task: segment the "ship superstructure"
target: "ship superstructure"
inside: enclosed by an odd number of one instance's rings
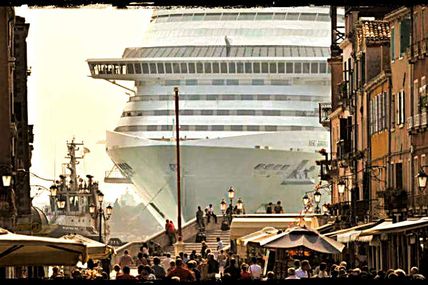
[[[130,96],[115,131],[107,131],[107,152],[119,169],[136,185],[154,217],[161,223],[167,218],[176,218],[174,111],[173,90],[178,86],[180,97],[180,134],[182,158],[183,215],[186,220],[193,218],[197,205],[218,204],[231,184],[237,189],[237,195],[243,199],[248,212],[253,212],[271,201],[282,200],[287,212],[299,212],[302,208],[301,199],[306,191],[310,191],[318,179],[314,161],[318,158],[317,149],[328,147],[328,134],[318,122],[318,102],[329,102],[330,78],[328,64],[330,37],[330,21],[328,8],[301,7],[294,8],[208,9],[172,9],[155,11],[141,47],[126,48],[121,59],[88,59],[91,76],[98,79],[134,81],[136,91]]]

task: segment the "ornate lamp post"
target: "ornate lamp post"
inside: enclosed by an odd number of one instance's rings
[[[4,187],[10,187],[12,179],[12,175],[8,174],[4,174],[3,176],[2,174],[2,182]]]
[[[307,194],[306,192],[302,199],[303,201],[303,203],[306,210],[306,208],[307,204],[308,206],[309,200],[309,196]]]
[[[240,197],[237,201],[237,206],[238,214],[239,214],[243,213],[243,209],[244,207],[243,202],[241,198]]]
[[[232,207],[232,202],[234,198],[235,194],[235,191],[233,187],[231,185],[228,191],[228,197],[230,200],[230,204]]]
[[[346,183],[342,180],[337,184],[338,188],[338,192],[340,196],[344,194],[346,186]]]
[[[422,168],[421,168],[419,172],[416,177],[417,177],[418,181],[418,186],[420,190],[420,191],[424,191],[427,185],[427,183],[428,175],[424,172]]]
[[[314,200],[316,204],[315,212],[316,214],[320,214],[321,213],[321,209],[319,207],[319,202],[320,204],[322,194],[318,191],[317,190],[314,194]]]
[[[98,223],[99,229],[99,242],[103,242],[102,235],[102,226],[103,220],[105,224],[105,222],[110,219],[112,212],[113,208],[111,205],[107,206],[105,210],[103,210],[103,206],[104,194],[100,191],[98,191],[97,196],[97,200],[99,204],[98,208],[93,204],[92,203],[89,207],[89,211],[93,218],[95,219],[99,219]]]

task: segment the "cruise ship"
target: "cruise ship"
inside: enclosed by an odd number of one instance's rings
[[[155,10],[140,47],[125,48],[122,58],[87,59],[92,78],[111,81],[126,80],[135,83],[116,128],[106,134],[106,149],[113,162],[137,188],[153,217],[163,226],[165,218],[174,220],[177,216],[174,87],[179,88],[182,204],[182,215],[185,221],[193,219],[198,205],[204,207],[211,203],[218,209],[221,198],[226,198],[229,187],[234,186],[237,198],[242,198],[247,214],[263,210],[268,202],[282,201],[285,211],[295,213],[303,210],[302,198],[318,181],[319,170],[314,163],[321,157],[316,151],[329,146],[328,134],[318,122],[318,102],[330,102],[330,73],[328,65],[330,38],[330,22],[329,9],[322,7],[300,7],[295,8],[252,8],[230,9],[223,8],[207,9],[200,8]],[[325,201],[329,200],[327,192],[322,194]]]

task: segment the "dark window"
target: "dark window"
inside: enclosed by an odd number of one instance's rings
[[[225,100],[235,100],[235,95],[222,95],[222,99]]]
[[[235,79],[227,79],[226,81],[226,85],[239,85],[239,80]]]
[[[258,13],[256,17],[256,20],[272,20],[273,17],[273,13]]]
[[[279,62],[278,65],[278,73],[285,73],[285,64],[283,62]]]
[[[237,115],[247,115],[254,116],[255,114],[255,110],[237,110]]]
[[[201,62],[197,62],[199,63],[196,63],[197,73],[203,73],[203,64]]]
[[[173,63],[173,67],[174,73],[178,74],[179,72],[180,74],[180,67],[179,63]]]
[[[227,63],[223,62],[220,64],[221,69],[221,73],[227,73]]]
[[[187,73],[187,64],[185,63],[181,63],[181,72],[183,73]]]
[[[219,13],[215,13],[217,14],[208,14],[205,16],[205,20],[208,21],[216,21],[220,20],[221,14]]]
[[[241,95],[241,100],[254,100],[254,96],[252,95]]]
[[[303,73],[309,73],[310,69],[309,71],[310,67],[310,64],[308,63],[303,63]]]
[[[229,73],[236,73],[235,68],[235,63],[234,62],[230,62],[229,65]]]
[[[302,68],[301,63],[295,63],[295,73],[301,73],[302,72]]]
[[[187,85],[198,85],[198,81],[194,79],[189,79],[191,80],[186,80],[185,83]]]
[[[212,95],[207,95],[206,101],[207,100],[217,100],[218,98],[216,94],[210,94]]]
[[[291,62],[287,62],[286,65],[286,73],[293,73],[293,63]]]
[[[238,20],[254,20],[255,17],[255,13],[240,13],[238,17]]]
[[[395,187],[398,189],[403,189],[403,180],[402,175],[403,177],[403,172],[402,163],[396,163],[395,166]]]
[[[229,115],[229,110],[217,110],[217,115],[227,115],[225,116]],[[223,127],[222,131],[224,129]]]
[[[400,56],[401,56],[405,53],[407,48],[409,48],[410,40],[410,19],[408,18],[404,19],[400,22]]]
[[[211,127],[212,131],[224,131],[224,126],[222,125],[212,125]]]
[[[195,63],[188,63],[189,67],[188,65],[189,69],[189,73],[195,73]]]
[[[253,67],[254,73],[260,73],[261,72],[260,67],[260,63],[253,63]]]
[[[130,74],[134,74],[134,68],[133,64],[127,64],[127,73]]]
[[[277,70],[276,63],[271,63],[269,64],[270,68],[270,73],[277,73]]]
[[[164,67],[163,63],[157,63],[157,67],[158,71],[159,74],[163,74],[164,72]]]
[[[238,62],[237,65],[237,73],[243,73],[244,71],[244,66],[242,62]]]
[[[248,125],[247,127],[247,131],[258,131],[260,130],[260,126],[256,125]]]
[[[262,79],[253,79],[252,81],[252,85],[264,85],[264,80]]]
[[[144,74],[148,74],[149,72],[148,64],[147,63],[143,63],[142,65],[142,69]]]
[[[213,62],[215,63],[212,63],[213,74],[214,73],[219,73],[220,69],[219,71],[219,63]]]
[[[211,73],[211,63],[206,63],[204,64],[205,68],[205,73]]]
[[[320,62],[319,69],[319,73],[326,73],[326,68],[327,70],[326,65],[326,63],[322,62],[321,64]]]
[[[156,69],[156,65],[155,63],[151,63],[149,64],[150,72],[151,74],[155,74],[157,73]]]
[[[204,125],[196,125],[195,128],[196,131],[208,131],[208,126]]]
[[[148,125],[147,127],[147,131],[157,131],[158,130],[158,126],[156,125]]]
[[[284,20],[286,15],[286,13],[275,13],[274,16],[274,20]]]
[[[277,126],[271,126],[267,125],[269,126],[265,126],[265,131],[277,131]]]
[[[318,73],[318,63],[311,63],[311,73]]]
[[[166,73],[172,73],[172,70],[171,63],[165,63],[165,69]]]
[[[236,20],[238,16],[238,14],[236,13],[224,13],[221,19],[222,20]]]
[[[212,85],[224,85],[225,83],[223,79],[216,79],[212,80]]]
[[[306,21],[314,21],[316,16],[316,14],[306,13],[302,13],[299,19],[299,20]]]
[[[252,73],[252,64],[250,63],[245,63],[245,73]]]
[[[201,115],[213,115],[213,110],[202,110],[201,113]]]
[[[141,65],[138,63],[134,64],[135,66],[135,70],[137,74],[141,74],[142,70],[141,69]]]
[[[268,73],[268,63],[264,62],[262,64],[262,73]]]
[[[298,20],[299,14],[300,13],[288,13],[286,19],[287,20]]]
[[[241,131],[243,130],[243,126],[241,125],[231,125],[231,131]]]

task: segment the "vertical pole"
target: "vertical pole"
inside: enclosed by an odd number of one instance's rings
[[[102,205],[100,202],[99,214],[99,242],[103,243],[102,238],[102,219],[103,213],[102,209]]]
[[[174,87],[175,97],[174,95],[175,103],[175,117],[176,127],[175,125],[176,133],[176,158],[177,164],[176,168],[177,184],[177,204],[178,218],[177,216],[178,222],[178,241],[182,240],[181,214],[181,202],[180,173],[180,147],[179,126],[179,91],[178,87]]]

